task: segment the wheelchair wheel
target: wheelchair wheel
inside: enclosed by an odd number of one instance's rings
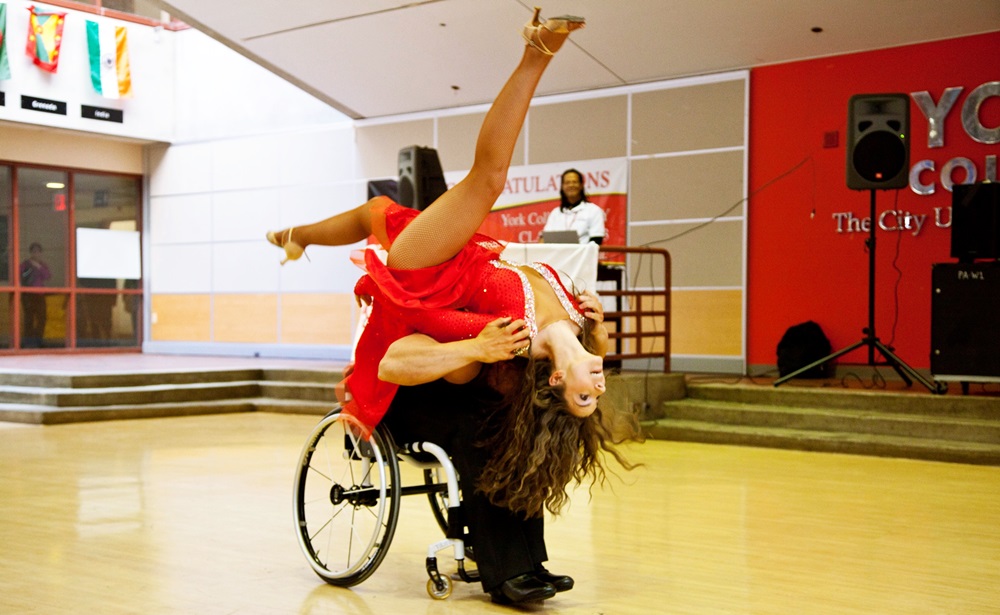
[[[453,584],[450,578],[445,576],[441,576],[436,584],[435,579],[429,579],[427,583],[427,591],[429,596],[436,600],[443,600],[448,598],[452,594],[453,588]]]
[[[381,429],[376,428],[368,442],[361,437],[361,425],[355,418],[335,410],[326,416],[312,431],[302,451],[296,471],[294,487],[294,516],[299,543],[312,569],[329,584],[340,586],[352,586],[368,578],[377,568],[387,553],[397,525],[400,494],[398,487],[399,467],[392,443]]]

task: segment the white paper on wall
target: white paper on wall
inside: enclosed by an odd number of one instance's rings
[[[134,231],[82,228],[77,228],[76,239],[77,250],[76,261],[78,278],[120,279],[129,279],[136,280],[141,278],[140,232]]]

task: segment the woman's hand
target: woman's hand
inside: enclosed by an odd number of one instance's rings
[[[509,318],[501,318],[491,322],[479,333],[475,339],[479,349],[478,354],[478,360],[483,363],[493,363],[509,359],[526,351],[530,344],[529,332],[523,319],[513,320]]]
[[[604,311],[599,298],[596,294],[590,291],[583,291],[577,298],[585,317],[590,320],[595,324],[590,328],[589,343],[592,352],[602,357],[606,356],[609,349],[609,335],[604,323]]]
[[[604,319],[604,314],[603,307],[598,296],[594,293],[590,291],[584,291],[576,297],[585,317],[590,319],[597,323],[603,323]]]

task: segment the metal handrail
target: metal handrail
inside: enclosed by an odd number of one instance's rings
[[[600,291],[601,296],[615,297],[618,310],[605,312],[605,321],[617,323],[616,331],[608,333],[615,352],[607,354],[605,359],[609,361],[644,358],[663,358],[663,372],[670,373],[671,267],[671,257],[667,250],[659,248],[602,245],[600,251],[608,253],[621,253],[626,255],[645,254],[662,257],[664,261],[664,276],[662,289],[638,290],[620,287],[614,291]],[[657,298],[662,300],[662,309],[654,309]],[[663,346],[660,350],[655,349],[658,341]],[[643,342],[649,342],[649,350],[642,350],[647,345]]]

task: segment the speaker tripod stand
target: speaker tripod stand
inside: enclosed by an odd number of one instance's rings
[[[863,329],[864,337],[859,341],[805,366],[776,380],[773,385],[776,387],[793,378],[812,369],[862,347],[868,347],[867,366],[890,365],[909,388],[915,379],[934,394],[944,394],[947,390],[946,385],[927,379],[901,359],[876,336],[875,321],[875,272],[876,238],[875,234],[876,224],[876,190],[870,189],[870,223],[869,236],[866,242],[869,254],[868,301],[868,326]],[[885,361],[878,364],[875,357],[876,350]]]

